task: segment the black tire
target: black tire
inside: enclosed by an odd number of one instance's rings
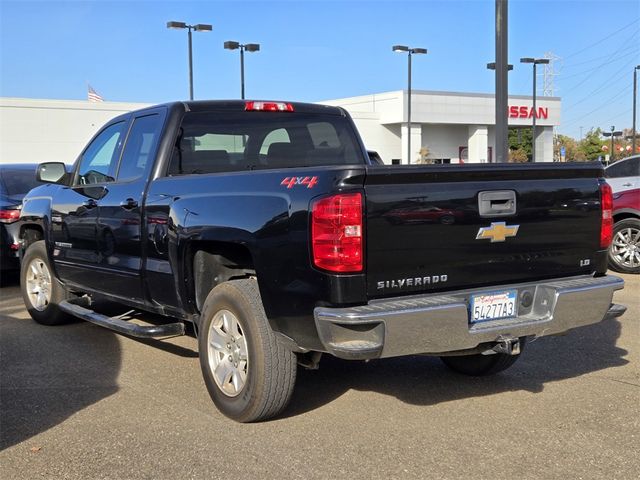
[[[608,260],[609,268],[615,271],[623,273],[636,274],[640,274],[640,219],[634,218],[628,218],[617,222],[614,224],[612,244],[609,249],[608,256]]]
[[[55,275],[49,262],[46,250],[45,241],[40,240],[33,243],[28,247],[22,260],[20,275],[20,282],[22,295],[26,308],[30,315],[37,323],[50,326],[71,322],[72,317],[63,312],[59,309],[58,304],[69,297],[69,295],[64,287]],[[35,274],[32,268],[38,269],[48,277],[48,282],[49,286],[45,288],[45,302],[41,305],[37,305],[33,300],[33,293],[29,294],[28,287],[29,282],[38,281],[34,277]]]
[[[213,401],[222,414],[239,422],[253,422],[268,419],[277,415],[287,406],[294,388],[297,368],[295,354],[283,346],[271,329],[265,314],[257,284],[256,279],[240,279],[222,283],[211,291],[204,302],[199,330],[199,354],[201,368],[206,386]],[[246,353],[243,360],[242,348],[225,350],[221,338],[231,339],[239,345],[243,340]],[[227,315],[231,317],[230,323],[237,322],[236,331],[239,335],[222,331],[217,325],[228,320]],[[218,372],[217,377],[224,378],[220,387],[213,374],[219,367],[227,372]],[[222,365],[228,352],[229,365]],[[243,385],[236,389],[236,380]],[[226,394],[223,388],[230,390]],[[227,373],[231,370],[236,373]]]
[[[505,370],[512,366],[520,357],[522,353],[515,355],[510,355],[503,353],[497,353],[488,355],[477,354],[458,356],[444,356],[440,358],[444,364],[452,370],[458,373],[470,376],[487,376],[495,374]],[[525,340],[521,339],[520,344],[521,352],[524,347]]]

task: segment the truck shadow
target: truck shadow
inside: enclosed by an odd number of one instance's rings
[[[403,357],[362,362],[341,360],[325,355],[317,372],[299,368],[296,388],[289,406],[280,418],[294,417],[312,411],[330,403],[352,389],[389,395],[409,404],[427,406],[461,399],[493,395],[511,391],[543,392],[545,384],[625,365],[627,351],[615,345],[621,333],[621,323],[617,320],[611,320],[577,329],[564,336],[543,338],[528,344],[520,360],[508,370],[492,377],[477,378],[460,375],[450,371],[436,358],[423,356]],[[62,422],[75,413],[117,392],[122,359],[121,346],[118,334],[80,322],[60,327],[39,326],[26,315],[17,286],[11,284],[2,288],[0,303],[0,426],[0,450],[22,442]],[[195,358],[199,355],[193,349],[160,340],[132,339],[181,357]],[[107,303],[102,311],[106,314],[122,314],[123,306]],[[193,330],[187,333],[194,339]],[[629,321],[628,314],[621,321]]]
[[[508,370],[490,377],[468,377],[451,371],[436,357],[419,356],[403,357],[360,362],[342,360],[327,356],[322,359],[319,370],[311,371],[299,368],[296,388],[291,402],[283,417],[296,416],[313,410],[331,402],[351,389],[375,392],[395,397],[403,402],[415,405],[428,406],[460,399],[498,394],[503,392],[523,390],[534,393],[542,392],[546,383],[563,380],[606,369],[625,365],[629,362],[623,357],[629,352],[616,346],[616,342],[622,332],[619,320],[611,320],[572,331],[564,336],[546,337],[528,344],[518,362]]]
[[[0,314],[0,369],[2,376],[0,383],[0,450],[16,445],[61,423],[74,414],[99,401],[112,395],[119,390],[117,381],[121,364],[121,352],[119,340],[115,334],[105,329],[89,328],[83,322],[57,327],[49,327],[38,325],[29,318],[18,318],[4,313]]]
[[[116,334],[101,328],[87,328],[87,323],[79,322],[57,327],[49,327],[36,324],[27,314],[20,293],[18,275],[3,275],[0,300],[0,450],[16,445],[61,423],[72,415],[118,391],[117,379],[121,368],[121,347]]]

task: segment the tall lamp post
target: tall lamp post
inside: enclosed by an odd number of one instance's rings
[[[636,155],[636,109],[637,87],[637,70],[640,70],[640,65],[638,65],[634,67],[633,88],[633,110],[632,133],[632,155]]]
[[[536,144],[536,120],[537,116],[536,101],[536,81],[537,75],[536,66],[539,64],[548,64],[550,59],[543,58],[539,58],[539,59],[527,57],[528,58],[521,58],[520,61],[522,63],[528,63],[533,64],[533,94],[532,98],[533,103],[532,128],[532,162],[535,162]]]
[[[427,54],[427,49],[421,48],[412,48],[402,45],[394,45],[391,51],[398,52],[408,52],[408,95],[407,118],[407,163],[411,164],[411,93],[412,95],[411,85],[412,71],[411,73],[412,61],[412,54]]]
[[[601,134],[605,137],[611,137],[611,147],[610,162],[613,162],[614,158],[614,138],[622,135],[622,131],[615,131],[615,126],[611,126],[611,131],[609,132],[604,132]]]
[[[167,24],[167,28],[172,29],[188,29],[188,49],[189,71],[190,100],[194,100],[193,89],[193,73],[192,50],[192,31],[212,31],[212,25],[207,24],[203,24],[189,25],[183,22],[169,21]]]
[[[235,41],[224,41],[224,48],[231,50],[240,49],[241,79],[241,99],[245,99],[245,93],[244,70],[244,54],[245,50],[248,52],[256,52],[260,50],[260,45],[255,43],[245,44],[241,44]]]

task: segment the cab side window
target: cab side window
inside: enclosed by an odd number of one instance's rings
[[[106,128],[92,141],[83,154],[78,172],[76,183],[80,185],[86,185],[110,182],[114,181],[118,160],[118,155],[124,131],[127,123],[123,121],[111,125]]]
[[[145,177],[148,173],[154,160],[157,146],[162,125],[162,119],[160,115],[156,114],[135,118],[126,142],[123,152],[117,177],[119,181],[130,181],[138,178]]]
[[[635,176],[640,175],[640,157],[635,157],[628,159],[619,161],[613,164],[607,168],[605,176],[608,178],[617,178],[631,176]]]

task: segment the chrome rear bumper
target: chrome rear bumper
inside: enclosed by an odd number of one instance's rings
[[[453,292],[449,294],[433,294],[372,301],[366,305],[348,308],[331,308],[319,307],[314,310],[315,321],[320,340],[328,352],[340,358],[363,359],[427,353],[438,354],[473,349],[481,344],[497,342],[501,336],[520,337],[537,337],[562,333],[574,328],[592,324],[622,315],[627,307],[612,304],[613,293],[625,286],[621,278],[613,276],[597,277],[581,276],[555,280],[501,286]],[[471,324],[469,320],[469,298],[475,294],[517,289],[520,304],[517,317]]]

